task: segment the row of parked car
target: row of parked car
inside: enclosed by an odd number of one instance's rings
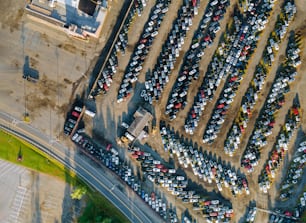
[[[203,214],[206,215],[206,222],[209,223],[213,223],[218,222],[227,223],[231,222],[231,218],[232,218],[234,214],[233,209],[228,207],[229,206],[225,206],[217,200],[205,200],[207,201],[202,201],[199,205],[203,207]]]
[[[305,190],[299,198],[298,203],[296,209],[297,211],[298,209],[298,213],[302,213],[300,214],[304,213],[304,212],[306,209],[306,192]],[[295,216],[298,217],[298,218],[301,217],[299,214],[295,214],[300,216]]]
[[[225,58],[225,62],[229,64],[231,68],[223,89],[216,103],[210,119],[207,124],[203,137],[203,143],[212,143],[217,137],[224,122],[231,104],[233,103],[237,91],[243,78],[249,58],[250,58],[258,42],[256,37],[264,29],[270,15],[272,6],[268,8],[264,7],[265,3],[262,2],[252,8],[249,13],[246,13],[246,17],[241,20],[241,24],[235,27],[238,32],[232,42],[231,48],[228,54],[224,55]]]
[[[241,106],[232,126],[229,131],[226,139],[224,145],[224,152],[230,156],[233,156],[234,152],[238,149],[241,141],[242,136],[246,128],[250,118],[252,114],[253,109],[258,99],[259,94],[263,88],[268,74],[268,70],[267,65],[272,66],[274,59],[276,54],[279,49],[279,45],[282,39],[281,36],[273,35],[271,33],[266,46],[263,53],[263,57],[256,67],[254,75],[246,92],[242,100]],[[274,30],[278,30],[281,23],[282,24],[287,24],[288,25],[292,19],[290,16],[292,11],[290,10],[285,10],[287,5],[292,3],[288,2],[282,8],[281,15],[278,22],[276,24]]]
[[[303,191],[300,196],[298,196],[296,205],[293,205],[291,204],[287,206],[287,210],[276,209],[271,215],[270,213],[269,222],[270,223],[293,223],[297,222],[298,223],[305,222],[305,219],[303,219],[303,213],[305,212],[306,208],[306,191]],[[306,146],[306,142],[302,142],[303,145]]]
[[[153,191],[149,192],[144,186],[141,181],[132,170],[132,168],[119,158],[119,154],[117,149],[113,148],[111,144],[108,144],[104,147],[100,145],[93,141],[90,137],[83,133],[77,132],[71,137],[72,141],[78,145],[82,152],[91,157],[95,161],[100,164],[102,164],[111,170],[115,173],[151,207],[155,211],[167,222],[178,222],[178,219],[174,211],[167,205],[166,201],[159,196]]]
[[[269,219],[269,223],[293,223],[297,222],[299,223],[298,218],[295,217],[297,212],[292,212],[287,210],[285,211],[278,209],[276,209],[271,215],[270,213]]]
[[[218,76],[221,72],[222,60],[225,58],[219,58],[219,55],[215,52],[212,59],[209,64],[205,75],[202,83],[197,94],[194,99],[194,102],[186,118],[184,127],[186,133],[193,134],[197,126],[203,111],[208,100],[212,100],[214,93],[216,89],[221,82],[215,80],[219,79]],[[233,29],[229,29],[220,39],[224,39],[224,42],[219,43],[218,48],[219,49],[226,45],[226,43],[230,41],[230,36],[233,35],[234,31]]]
[[[176,113],[183,109],[187,103],[187,98],[188,90],[192,80],[197,80],[200,74],[199,63],[201,59],[204,54],[204,51],[207,46],[211,46],[215,38],[216,34],[220,29],[220,25],[219,21],[223,18],[226,11],[226,9],[229,5],[229,0],[219,0],[221,1],[210,0],[208,4],[201,20],[197,29],[194,34],[191,44],[188,50],[185,54],[184,59],[175,83],[169,97],[165,112],[170,117],[170,121],[176,118]]]
[[[83,109],[83,104],[81,103],[75,103],[72,108],[70,112],[68,114],[65,121],[64,126],[64,133],[66,136],[70,136],[72,132],[75,127]]]
[[[305,221],[302,217],[306,209],[306,193],[305,191],[298,197],[296,206],[293,208],[288,205],[288,209],[285,211],[284,211],[277,209],[275,212],[275,214],[271,214],[270,216],[269,223],[280,223],[278,222],[289,223],[298,222],[298,223],[302,222],[306,222]],[[283,213],[281,216],[278,214]]]
[[[118,60],[117,53],[120,52],[124,55],[128,42],[128,32],[134,18],[137,13],[140,17],[143,9],[146,5],[146,0],[134,0],[126,18],[121,29],[120,28],[119,34],[112,49],[109,57],[105,65],[100,72],[98,76],[97,84],[90,94],[90,98],[94,98],[101,93],[107,93],[112,82],[113,76],[117,71],[118,64]]]
[[[139,17],[140,17],[144,8],[146,5],[147,0],[134,0],[133,3],[133,4],[129,12],[128,13],[126,20],[124,22],[122,29],[120,30],[119,37],[116,42],[115,44],[115,48],[118,53],[119,51],[123,54],[125,54],[126,46],[127,48],[128,38],[128,32],[131,25],[137,13]]]
[[[177,157],[179,163],[182,167],[187,168],[191,166],[193,173],[201,179],[210,183],[215,182],[219,191],[222,191],[224,186],[225,187],[229,188],[234,196],[242,194],[244,190],[246,194],[249,194],[249,190],[248,183],[245,177],[241,175],[238,175],[235,171],[228,167],[222,162],[212,157],[205,152],[202,152],[196,148],[191,145],[188,145],[183,142],[182,138],[176,135],[173,131],[161,124],[161,132],[162,140],[165,150],[169,151],[171,158],[175,154]]]
[[[247,146],[241,159],[241,165],[246,168],[248,172],[252,172],[254,169],[254,167],[258,165],[258,161],[260,157],[260,151],[267,143],[267,137],[272,134],[272,130],[275,124],[275,119],[276,113],[282,106],[285,102],[285,94],[291,90],[289,84],[295,80],[295,76],[297,75],[296,68],[288,64],[291,60],[288,56],[289,54],[287,53],[287,60],[282,63],[280,67],[279,71],[276,76],[261,112],[257,119],[254,129],[249,139]],[[294,34],[292,34],[288,42],[287,52],[293,49],[297,49],[299,47],[296,43]]]
[[[280,189],[280,198],[282,201],[286,200],[290,198],[294,192],[294,189],[300,182],[304,172],[304,168],[306,163],[306,142],[304,139],[304,141],[300,143],[293,155],[293,157],[290,164],[284,179],[282,182]]]
[[[152,9],[139,40],[134,49],[134,51],[126,68],[122,82],[120,86],[117,98],[117,102],[119,103],[129,96],[133,88],[132,84],[138,80],[138,76],[143,68],[143,64],[147,56],[154,39],[158,35],[158,31],[161,24],[165,15],[168,10],[168,7],[172,0],[158,0]]]
[[[300,123],[300,114],[299,107],[293,104],[293,107],[289,109],[288,115],[287,115],[285,123],[281,128],[275,144],[271,151],[269,156],[259,177],[258,182],[260,190],[267,193],[271,186],[273,182],[284,158],[289,146],[290,141],[295,131]]]
[[[257,211],[257,209],[256,204],[248,208],[248,211],[246,217],[246,222],[249,223],[253,223],[255,220],[256,215]]]
[[[187,1],[183,1],[183,3],[179,9],[177,14],[177,18],[174,20],[172,27],[164,44],[163,44],[161,52],[154,67],[152,71],[148,76],[145,82],[145,90],[141,96],[145,98],[143,99],[151,104],[152,104],[153,100],[158,100],[165,86],[169,81],[169,77],[176,61],[176,58],[179,57],[179,53],[182,49],[187,32],[192,24],[193,17],[198,13],[198,1],[194,0],[189,0]]]
[[[203,81],[195,98],[192,106],[185,121],[185,129],[186,133],[193,134],[196,128],[207,103],[213,99],[215,92],[223,79],[230,73],[237,75],[241,73],[235,72],[239,67],[243,68],[243,61],[247,60],[249,56],[248,53],[243,53],[242,50],[249,51],[251,47],[255,48],[255,44],[258,38],[253,35],[253,28],[255,23],[263,24],[263,20],[253,20],[249,18],[255,17],[249,11],[245,17],[245,19],[239,12],[238,8],[235,8],[233,18],[234,21],[231,23],[231,27],[228,28],[223,36],[224,41],[221,41],[209,65]],[[206,143],[211,142],[215,139],[216,135],[220,128],[218,123],[207,126],[209,134],[205,134],[202,141]],[[233,76],[231,86],[225,90],[226,96],[234,97],[234,95],[229,92],[238,88],[234,81],[239,81],[242,79]],[[224,102],[216,109],[216,113],[223,116],[226,113],[221,110],[227,110],[229,106]],[[264,12],[270,7],[268,7],[264,10],[260,10],[259,5],[258,7],[257,13]],[[233,98],[230,98],[226,101],[230,102]],[[222,123],[222,118],[217,122]],[[242,47],[247,44],[249,45],[246,47]]]
[[[176,174],[176,169],[170,169],[168,168],[158,160],[154,159],[151,153],[142,151],[137,147],[128,149],[131,153],[132,158],[137,159],[141,164],[142,170],[146,179],[166,189],[173,195],[184,203],[191,203],[194,210],[202,210],[204,215],[208,215],[208,219],[212,221],[218,220],[224,222],[230,222],[230,220],[233,215],[233,209],[230,208],[230,206],[223,204],[219,199],[209,200],[207,197],[203,198],[198,194],[194,191],[190,189],[188,184],[188,180],[185,176]]]

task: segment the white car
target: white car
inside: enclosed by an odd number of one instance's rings
[[[72,138],[72,141],[75,141],[79,135],[76,133],[75,133]]]
[[[219,204],[219,200],[211,200],[211,204],[214,205],[218,205]]]
[[[158,31],[156,31],[152,33],[151,36],[152,37],[154,37],[158,35]]]
[[[129,125],[127,123],[123,122],[121,124],[122,127],[127,129],[128,127],[129,129]]]
[[[117,103],[121,103],[123,100],[123,98],[119,98],[118,100],[117,98]]]
[[[299,177],[300,179],[301,174],[295,174],[292,178],[292,179],[297,180]]]
[[[296,163],[300,162],[301,158],[302,157],[297,157],[292,161],[295,163]]]
[[[304,142],[300,143],[300,146],[306,146],[306,141],[302,141]]]
[[[152,182],[154,182],[154,178],[150,175],[148,175],[148,179]]]
[[[306,150],[306,146],[303,146],[298,148],[298,152],[304,152]]]
[[[168,10],[168,7],[167,7],[163,9],[162,12],[163,13],[164,13],[168,12],[169,8]]]
[[[75,105],[74,110],[78,112],[82,112],[82,108],[77,106],[76,107]]]

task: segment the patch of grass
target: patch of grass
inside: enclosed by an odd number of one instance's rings
[[[302,214],[301,218],[301,222],[305,222],[304,223],[306,222],[306,212],[305,210]]]
[[[74,173],[65,169],[64,165],[63,165],[54,159],[45,154],[34,146],[29,143],[10,134],[0,129],[0,158],[9,161],[18,165],[21,165],[34,170],[54,176],[63,180],[70,184],[75,185],[76,181],[76,178]],[[20,162],[18,159],[19,152],[22,159]]]

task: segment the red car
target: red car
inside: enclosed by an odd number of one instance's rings
[[[80,115],[81,114],[75,111],[73,111],[72,114],[74,117],[78,118]]]
[[[156,168],[161,169],[164,167],[162,164],[156,164]]]
[[[137,159],[138,157],[139,156],[135,153],[133,153],[132,155],[132,159],[133,158]]]
[[[168,172],[168,169],[167,168],[163,168],[162,167],[161,172],[166,173]]]
[[[219,109],[224,107],[226,105],[223,103],[221,104],[220,104],[216,107]]]
[[[106,148],[107,151],[110,151],[112,144],[108,144]]]
[[[147,42],[147,39],[145,38],[143,39],[141,39],[140,42],[141,43],[143,44]]]

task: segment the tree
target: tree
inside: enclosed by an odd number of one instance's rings
[[[21,148],[20,146],[17,159],[18,161],[22,161],[22,157],[23,159],[22,154]]]
[[[110,218],[107,218],[103,219],[102,223],[112,223],[112,219]]]
[[[85,195],[87,191],[86,187],[82,186],[81,187],[77,187],[71,194],[71,198],[74,199],[80,200],[83,196],[84,195]]]

